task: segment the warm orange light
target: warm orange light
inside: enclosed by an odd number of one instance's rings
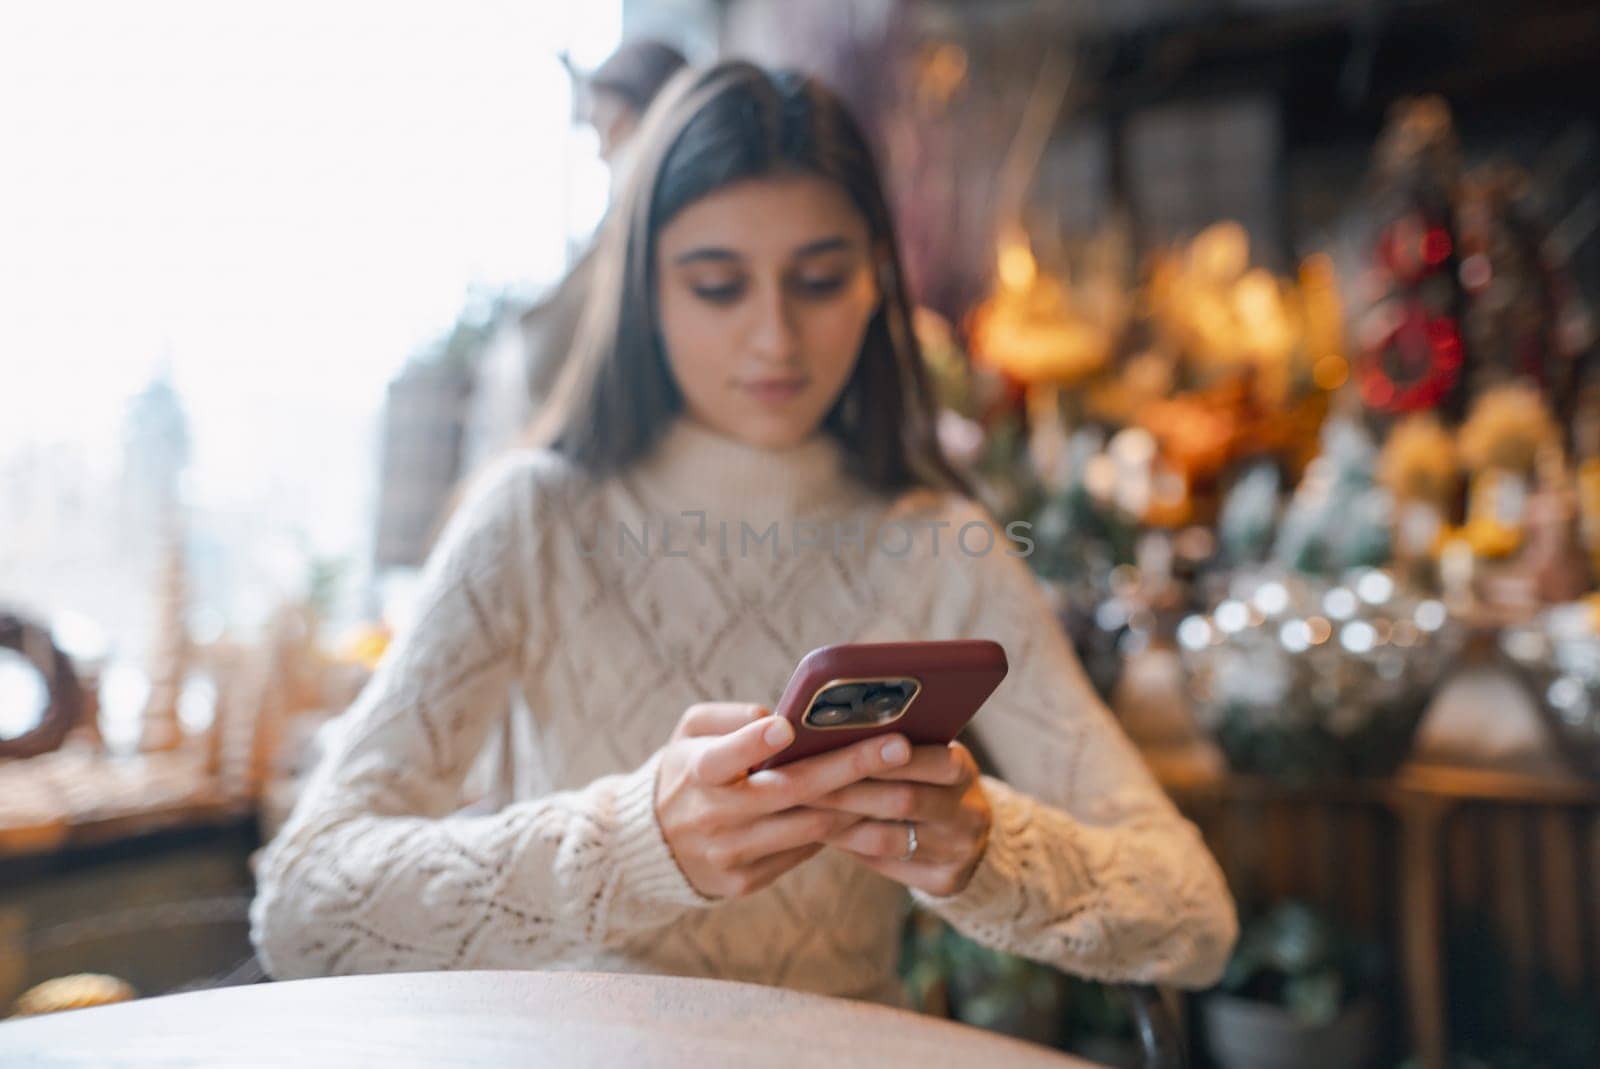
[[[1313,380],[1318,388],[1330,392],[1338,389],[1345,384],[1349,376],[1349,364],[1342,355],[1330,354],[1317,360],[1313,368]]]
[[[917,78],[919,93],[926,102],[939,106],[946,105],[966,80],[968,69],[967,53],[958,45],[947,43],[936,46],[926,53],[919,67]]]
[[[1003,287],[1014,292],[1024,291],[1031,287],[1037,276],[1037,264],[1025,242],[1013,241],[1002,244],[998,259],[998,272]]]
[[[1002,231],[997,256],[998,287],[972,314],[971,339],[975,358],[1022,383],[1064,385],[1078,382],[1103,367],[1110,356],[1112,332],[1084,312],[1073,300],[1066,287],[1056,276],[1039,268],[1025,233],[1016,227]]]
[[[1301,284],[1309,289],[1330,289],[1336,284],[1336,277],[1332,258],[1326,253],[1319,252],[1308,256],[1301,262]]]
[[[1211,225],[1196,235],[1189,245],[1188,258],[1190,271],[1206,284],[1224,286],[1234,282],[1249,268],[1249,234],[1242,225],[1232,220],[1226,220]]]
[[[345,662],[359,664],[370,670],[375,670],[387,649],[392,636],[388,628],[381,624],[367,624],[359,627],[346,638],[339,650],[339,658]]]

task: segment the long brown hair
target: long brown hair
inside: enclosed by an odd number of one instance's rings
[[[530,441],[563,454],[592,477],[617,473],[648,453],[684,404],[667,362],[658,323],[654,265],[657,237],[664,226],[689,204],[730,183],[777,174],[809,173],[838,183],[865,218],[877,260],[880,304],[869,323],[853,373],[822,425],[843,444],[854,474],[870,487],[892,492],[917,486],[968,489],[938,447],[934,402],[912,323],[894,230],[875,162],[860,129],[837,95],[814,79],[792,71],[773,71],[736,60],[702,72],[684,71],[666,88],[641,125],[635,166],[602,231],[596,267],[576,342],[548,405],[531,428]]]

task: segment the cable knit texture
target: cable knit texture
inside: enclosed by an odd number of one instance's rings
[[[578,968],[720,977],[890,1002],[902,1000],[895,974],[902,923],[913,898],[978,941],[1094,978],[1206,985],[1218,976],[1236,933],[1232,900],[1198,833],[1163,795],[1088,683],[1032,574],[979,507],[960,496],[919,490],[890,501],[849,478],[839,447],[820,435],[790,450],[764,452],[680,419],[646,461],[597,485],[550,452],[518,451],[494,462],[452,517],[423,570],[414,614],[335,731],[290,820],[261,858],[251,934],[270,973],[281,978],[356,972],[465,968]],[[657,755],[686,706],[707,699],[775,704],[797,660],[825,643],[988,637],[1005,647],[1012,670],[971,726],[1001,776],[983,780],[994,818],[987,849],[969,885],[951,897],[912,893],[829,848],[757,894],[729,901],[704,898],[683,877],[653,815]],[[487,791],[468,809],[472,783]]]

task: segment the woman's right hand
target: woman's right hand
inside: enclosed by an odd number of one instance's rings
[[[795,737],[791,723],[752,703],[699,703],[686,710],[662,752],[655,792],[655,815],[680,869],[697,891],[708,897],[738,897],[760,890],[822,849],[822,840],[843,831],[863,818],[853,814],[810,808],[808,803],[843,787],[907,763],[911,750],[904,735],[882,735],[772,769],[751,773],[747,770],[783,750]]]

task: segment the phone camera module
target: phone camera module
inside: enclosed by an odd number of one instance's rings
[[[816,728],[862,728],[878,726],[898,719],[917,692],[917,683],[909,678],[833,684],[819,692],[805,718],[807,725]]]

